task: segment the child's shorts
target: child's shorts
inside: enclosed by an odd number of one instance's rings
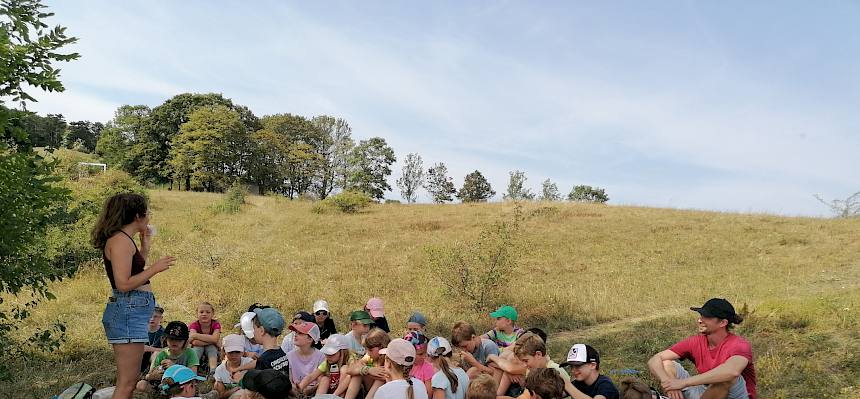
[[[148,323],[155,306],[155,299],[152,292],[135,290],[127,292],[122,292],[114,290],[105,308],[102,321],[109,344],[148,343]]]

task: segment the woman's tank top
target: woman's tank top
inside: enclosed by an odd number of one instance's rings
[[[132,259],[131,277],[144,271],[145,264],[145,260],[139,251],[133,238],[123,231],[121,229],[120,232],[127,236],[132,242],[135,247],[135,252]],[[103,248],[103,258],[106,272],[112,288],[117,289],[114,279],[114,276],[112,267],[112,263],[106,256]],[[148,279],[143,285],[149,284]]]

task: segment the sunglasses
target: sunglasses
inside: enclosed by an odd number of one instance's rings
[[[324,310],[318,310],[320,311],[316,311],[314,314],[318,316],[327,316],[328,314],[328,312]]]

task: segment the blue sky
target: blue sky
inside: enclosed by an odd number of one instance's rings
[[[261,115],[286,112],[309,116],[328,114],[349,120],[355,139],[384,136],[401,160],[409,152],[419,152],[425,163],[446,162],[458,188],[466,174],[477,169],[486,175],[501,199],[511,170],[525,171],[533,191],[539,191],[541,181],[550,177],[565,194],[575,183],[605,187],[612,203],[794,215],[828,215],[812,194],[841,199],[860,189],[860,11],[860,2],[503,2],[300,2],[108,1],[69,2],[49,1],[53,24],[61,24],[81,40],[75,47],[82,59],[62,66],[66,93],[39,95],[31,108],[41,113],[62,113],[70,120],[109,120],[120,104],[156,105],[181,92],[219,92]],[[394,182],[400,172],[397,164],[388,198],[400,198]]]

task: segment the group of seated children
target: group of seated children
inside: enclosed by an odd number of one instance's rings
[[[620,394],[610,379],[599,373],[600,359],[596,349],[579,343],[571,347],[565,362],[558,365],[547,356],[546,334],[536,327],[527,331],[516,325],[518,314],[512,306],[504,306],[490,314],[495,320],[495,328],[480,336],[468,322],[457,322],[451,330],[450,341],[444,337],[430,337],[426,334],[427,318],[415,311],[408,320],[403,334],[392,339],[382,300],[372,297],[362,309],[350,313],[348,333],[339,334],[331,317],[327,301],[319,300],[313,304],[313,313],[297,311],[288,325],[277,309],[257,304],[252,305],[235,326],[242,334],[229,334],[221,338],[221,325],[214,318],[214,308],[208,302],[197,305],[197,320],[187,325],[180,321],[171,321],[162,329],[160,325],[164,310],[158,307],[150,322],[150,337],[143,375],[137,386],[139,392],[156,392],[167,398],[195,397],[197,381],[212,379],[213,389],[201,397],[212,399],[305,398],[327,395],[348,399],[488,399],[514,397],[525,399],[593,398],[618,399]],[[207,372],[198,369],[202,357],[206,358]]]

